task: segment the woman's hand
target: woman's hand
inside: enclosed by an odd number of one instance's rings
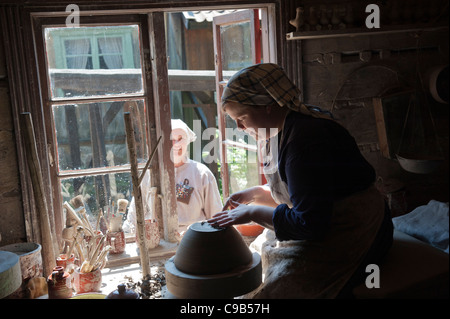
[[[240,204],[246,204],[259,205],[271,207],[275,208],[278,204],[274,201],[271,195],[270,189],[268,185],[261,185],[259,186],[255,186],[239,192],[232,194],[227,200],[223,207],[223,211],[232,209],[236,208]]]
[[[226,210],[216,214],[210,219],[206,221],[214,226],[221,227],[225,227],[238,224],[243,224],[248,223],[252,221],[266,228],[273,229],[273,224],[272,220],[273,212],[273,208],[266,206],[260,206],[241,204],[230,200],[230,205],[236,207],[231,210]]]
[[[233,194],[227,199],[225,204],[223,207],[222,211],[230,210],[234,209],[241,204],[248,204],[254,201],[254,192],[251,188]]]
[[[231,210],[225,210],[219,213],[215,214],[212,218],[207,221],[214,226],[221,227],[225,227],[237,224],[243,224],[248,223],[252,221],[251,216],[252,211],[252,207],[245,204],[241,204],[232,200],[231,197],[227,200],[227,204],[223,207],[230,207]]]

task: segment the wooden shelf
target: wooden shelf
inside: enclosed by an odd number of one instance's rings
[[[425,25],[411,25],[407,26],[387,27],[377,29],[359,28],[332,30],[309,31],[299,32],[291,32],[286,34],[286,40],[297,40],[320,39],[326,38],[347,37],[352,37],[372,35],[380,35],[394,33],[410,32],[427,31],[434,31],[448,29],[448,25],[439,25],[435,26]]]

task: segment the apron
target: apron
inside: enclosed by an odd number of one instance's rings
[[[264,280],[260,287],[243,297],[248,298],[335,298],[358,267],[372,244],[383,220],[385,206],[383,197],[375,187],[371,186],[367,189],[335,202],[333,208],[330,231],[324,239],[320,241],[296,240],[280,241],[276,239],[274,231],[266,229],[252,244],[250,248],[261,254]],[[264,172],[274,199],[278,204],[287,204],[291,209],[292,205],[286,183],[282,181],[277,169],[278,161],[278,137],[274,136],[267,145],[260,145],[263,156]]]

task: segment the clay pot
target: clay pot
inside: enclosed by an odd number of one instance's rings
[[[252,254],[245,243],[242,237],[234,227],[222,228],[215,228],[206,222],[193,223],[186,232],[181,241],[174,258],[174,263],[177,269],[188,274],[199,275],[208,275],[225,273],[238,267],[246,265],[252,262]]]
[[[258,236],[264,231],[264,227],[260,225],[253,223],[248,223],[250,224],[246,224],[236,225],[234,226],[239,232],[242,236],[254,237]]]
[[[22,285],[19,289],[9,296],[11,298],[26,298],[26,283],[31,279],[37,277],[43,277],[43,265],[41,253],[42,248],[40,244],[36,243],[29,242],[27,243],[20,243],[12,244],[0,247],[0,251],[7,251],[15,254],[19,256],[20,267],[22,276]]]
[[[102,280],[102,275],[100,267],[95,270],[91,272],[85,273],[80,272],[80,267],[75,269],[73,275],[74,279],[73,284],[75,290],[77,294],[92,292],[97,292],[101,290]]]
[[[111,246],[112,248],[113,249],[109,251],[109,253],[114,254],[119,254],[124,252],[125,250],[126,244],[125,235],[124,231],[119,231],[117,232],[108,232],[106,236],[108,236],[106,238],[107,244]]]
[[[102,237],[103,233],[102,231],[97,231],[95,232],[96,236],[95,245],[97,245],[100,241]],[[92,237],[91,235],[85,235],[84,238],[87,242],[90,242]],[[102,247],[100,247],[101,250],[104,246],[103,244]]]
[[[160,236],[158,224],[156,220],[154,219],[148,219],[144,221],[145,232],[146,248],[148,249],[152,249],[158,246],[160,241]]]
[[[109,294],[108,295],[106,298],[107,299],[139,299],[139,294],[132,290],[126,288],[125,284],[119,284],[117,290],[115,290]]]
[[[58,266],[53,269],[52,274],[48,276],[47,280],[48,294],[49,299],[66,299],[72,297],[73,292],[72,291],[71,279],[69,273],[65,272],[63,266]]]
[[[233,227],[217,229],[212,227],[208,222],[192,224],[186,232],[182,239],[175,255],[165,263],[165,274],[167,290],[177,298],[188,299],[232,298],[243,295],[257,288],[262,283],[262,268],[261,259],[258,253],[251,253],[238,231]]]
[[[64,270],[67,270],[67,267],[74,264],[75,260],[75,255],[73,254],[72,253],[70,259],[69,257],[68,259],[66,254],[61,254],[57,257],[56,261],[56,265],[64,268]]]

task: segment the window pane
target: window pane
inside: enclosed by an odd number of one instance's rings
[[[146,138],[146,111],[143,99],[134,101],[115,101],[96,103],[74,104],[57,105],[53,106],[55,133],[57,144],[59,171],[117,166],[129,163],[123,112],[130,112],[135,132],[136,148],[139,163],[145,162],[148,157]]]
[[[143,81],[140,54],[139,25],[128,25],[126,26],[111,26],[68,28],[63,27],[55,28],[45,28],[45,40],[51,99],[56,100],[80,98],[88,98],[106,96],[122,96],[143,94]]]
[[[258,166],[256,158],[256,152],[250,150],[246,150],[242,148],[234,147],[227,147],[227,160],[229,172],[230,188],[230,194],[240,191],[253,186],[259,185]]]
[[[108,218],[108,211],[110,214],[117,211],[117,205],[118,199],[126,199],[131,202],[132,192],[132,188],[131,175],[128,171],[127,173],[118,173],[93,176],[85,176],[77,178],[61,179],[61,193],[63,200],[69,202],[74,196],[82,195],[87,213],[92,226],[95,228],[97,217],[101,207],[106,219]]]
[[[253,64],[252,54],[250,22],[243,22],[229,25],[221,26],[220,30],[222,43],[221,42],[222,52],[222,66],[224,71],[240,70],[242,68]]]

